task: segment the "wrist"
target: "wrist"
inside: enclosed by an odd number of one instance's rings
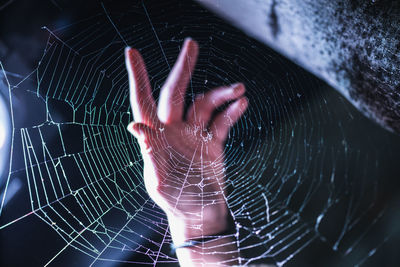
[[[215,209],[211,214],[207,214],[207,210],[203,213],[208,215],[206,216],[201,216],[204,218],[186,218],[174,215],[169,215],[168,218],[172,239],[175,244],[180,244],[191,240],[195,240],[225,232],[230,226],[230,222],[232,222],[232,219],[229,214],[226,206],[217,211],[216,213]]]

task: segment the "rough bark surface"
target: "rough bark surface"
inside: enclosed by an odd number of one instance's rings
[[[361,111],[384,127],[399,134],[400,132],[400,1],[390,0],[308,0],[301,1],[283,0],[196,0],[227,19],[250,35],[265,43],[321,78],[338,90]]]

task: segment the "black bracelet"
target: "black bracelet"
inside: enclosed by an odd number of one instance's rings
[[[196,239],[192,239],[184,242],[178,245],[176,245],[172,243],[170,247],[171,247],[171,253],[175,253],[176,249],[180,248],[191,247],[205,243],[216,239],[223,238],[227,236],[236,235],[237,231],[235,222],[234,221],[231,216],[229,216],[228,221],[228,227],[225,231],[218,233],[210,235],[209,236]]]

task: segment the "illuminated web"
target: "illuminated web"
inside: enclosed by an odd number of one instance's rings
[[[198,94],[220,85],[241,81],[245,83],[250,104],[247,112],[231,131],[225,147],[227,183],[222,186],[226,193],[225,197],[237,228],[237,234],[233,236],[239,247],[242,265],[266,261],[281,265],[287,263],[318,240],[350,262],[361,265],[391,236],[386,234],[376,241],[371,233],[385,215],[384,209],[377,204],[379,193],[379,153],[362,143],[358,144],[347,129],[363,119],[331,90],[320,90],[324,85],[252,39],[240,33],[201,8],[190,14],[178,12],[193,4],[179,4],[175,20],[167,20],[163,12],[169,6],[160,1],[149,10],[143,3],[131,4],[120,10],[105,4],[97,5],[99,13],[59,28],[42,27],[48,37],[42,58],[31,74],[15,83],[10,82],[5,70],[2,77],[11,95],[10,109],[14,117],[18,115],[17,100],[23,97],[33,102],[35,120],[13,121],[14,138],[11,144],[11,166],[2,200],[0,230],[4,231],[34,215],[54,231],[63,242],[54,241],[57,246],[50,256],[46,254],[43,264],[51,265],[71,249],[87,256],[89,265],[110,262],[154,265],[159,264],[177,263],[176,255],[170,252],[171,239],[166,217],[148,196],[143,183],[143,169],[139,146],[125,128],[132,119],[129,103],[128,81],[122,53],[126,45],[137,48],[145,59],[156,98],[178,54],[184,38],[190,35],[200,43],[200,58],[188,92],[188,103]],[[17,205],[17,216],[9,216],[7,200],[14,180],[26,189],[26,200],[23,205]],[[34,87],[22,86],[33,81]],[[23,164],[20,168],[17,162],[20,158]]]

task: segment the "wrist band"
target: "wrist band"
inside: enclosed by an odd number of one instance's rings
[[[229,216],[228,223],[228,227],[225,231],[200,238],[196,239],[192,239],[184,242],[178,245],[171,243],[170,248],[171,246],[171,252],[174,253],[177,249],[182,248],[191,247],[208,242],[221,238],[223,238],[227,236],[235,235],[237,232],[236,226],[231,216]]]

